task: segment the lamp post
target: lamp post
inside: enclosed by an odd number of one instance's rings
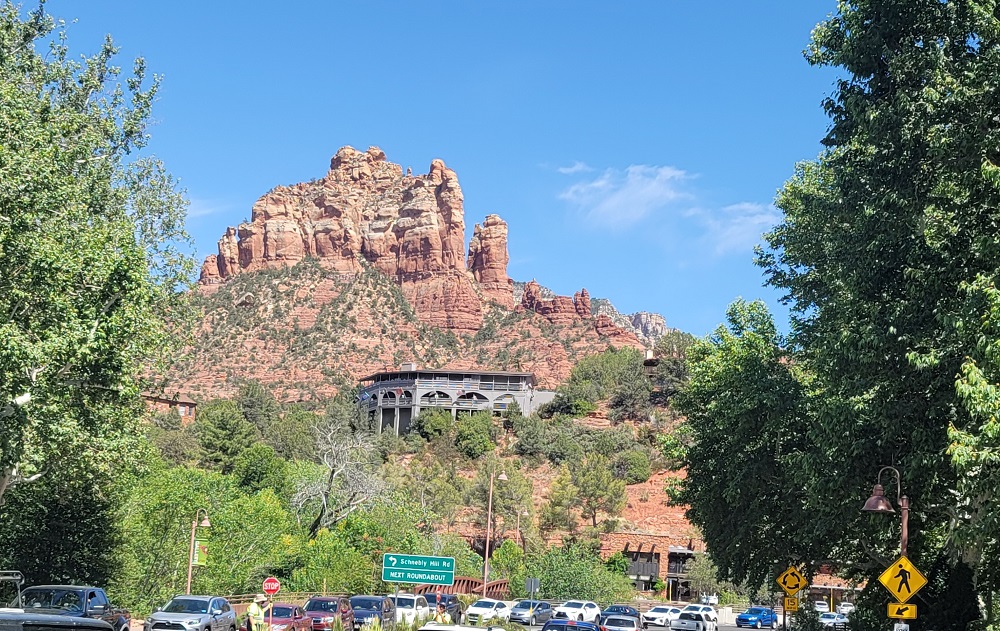
[[[190,545],[188,563],[188,572],[186,590],[186,594],[191,594],[191,588],[193,568],[195,561],[195,543],[196,531],[197,527],[208,528],[211,526],[207,513],[207,509],[199,508],[191,525]],[[204,512],[204,516],[199,523],[198,518]]]
[[[909,499],[901,493],[900,474],[898,470],[891,466],[884,466],[880,470],[877,478],[877,482],[873,488],[872,496],[867,500],[862,508],[862,512],[893,514],[895,511],[890,501],[885,497],[884,488],[881,484],[881,476],[886,471],[893,471],[897,484],[897,495],[901,516],[901,531],[900,550],[901,556],[907,556]]]
[[[494,478],[504,482],[508,479],[504,472],[501,472],[499,476],[495,476],[495,468],[491,471],[488,498],[488,509],[487,516],[486,535],[484,561],[483,592],[483,597],[486,597],[489,568],[490,549],[492,533],[492,507],[494,484]]]
[[[520,543],[523,552],[525,548],[524,538],[521,532],[520,525],[520,521],[522,516],[526,517],[530,516],[529,512],[525,509],[523,509],[518,512],[517,516],[516,525],[516,534]]]

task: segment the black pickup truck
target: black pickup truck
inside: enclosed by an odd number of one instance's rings
[[[103,589],[87,586],[63,585],[44,585],[29,587],[20,592],[20,607],[27,613],[58,615],[68,617],[102,620],[111,625],[113,631],[129,631],[130,616],[128,611],[113,607]]]

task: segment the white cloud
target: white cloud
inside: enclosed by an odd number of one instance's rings
[[[580,161],[575,161],[570,167],[559,167],[556,169],[559,173],[567,175],[585,172],[592,172],[594,169],[585,163]]]
[[[187,217],[191,219],[195,219],[229,212],[233,209],[233,205],[225,202],[220,202],[198,198],[190,198]]]
[[[699,214],[705,229],[704,239],[718,256],[738,251],[746,251],[761,241],[761,235],[781,221],[781,214],[774,206],[748,202],[742,202],[724,207],[720,210],[703,212]]]
[[[654,212],[665,208],[673,203],[691,197],[682,187],[682,183],[690,177],[684,171],[667,166],[632,165],[623,171],[618,169],[608,169],[592,180],[574,184],[559,194],[560,198],[568,201],[579,207],[588,221],[594,225],[602,228],[623,229],[633,225]]]

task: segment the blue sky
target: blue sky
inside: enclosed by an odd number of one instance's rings
[[[517,280],[534,279],[564,295],[586,287],[594,297],[609,297],[622,312],[646,310],[662,313],[669,324],[702,336],[723,321],[726,306],[737,297],[765,299],[784,318],[784,311],[752,262],[753,244],[779,218],[771,202],[797,161],[815,157],[828,124],[820,104],[833,90],[834,73],[810,67],[801,56],[813,27],[836,7],[831,1],[776,0],[762,3],[665,0],[618,2],[563,1],[289,2],[50,0],[47,10],[69,22],[69,42],[74,53],[93,53],[106,32],[121,46],[121,65],[140,54],[163,80],[150,147],[182,181],[192,202],[188,226],[201,257],[212,252],[225,227],[249,218],[252,203],[270,188],[324,176],[331,157],[342,145],[382,147],[390,160],[424,174],[435,157],[457,171],[466,199],[467,230],[489,213],[498,213],[510,224],[510,275]]]

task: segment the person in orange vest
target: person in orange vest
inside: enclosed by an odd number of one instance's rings
[[[254,599],[247,609],[247,631],[263,631],[266,629],[265,624],[265,616],[271,605],[267,596],[263,594],[258,594]]]

